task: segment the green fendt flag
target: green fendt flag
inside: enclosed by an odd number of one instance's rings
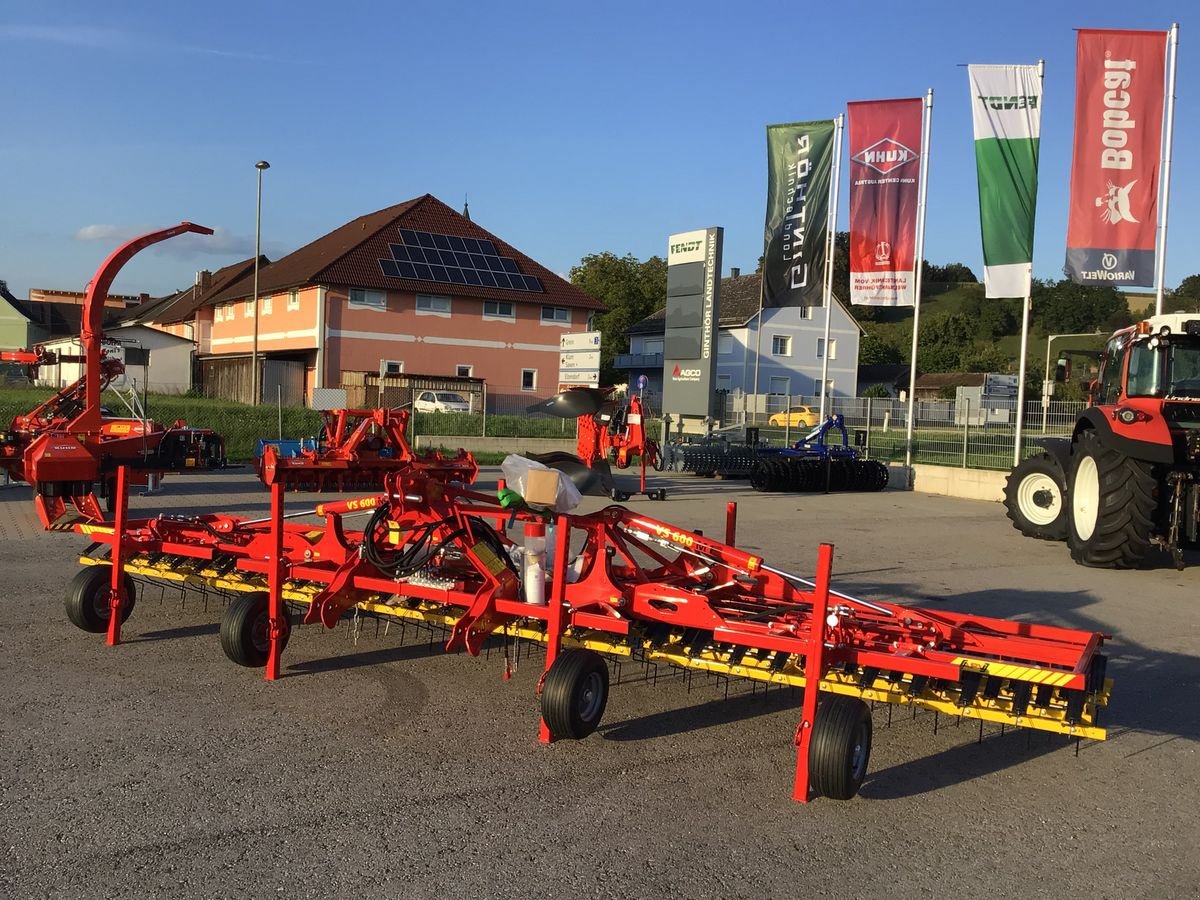
[[[970,65],[968,69],[971,92],[987,298],[1024,298],[1030,291],[1039,148],[1042,83],[1036,66]]]
[[[829,207],[829,195],[833,157],[834,121],[821,121],[768,125],[768,183],[763,272],[763,307],[822,306]]]

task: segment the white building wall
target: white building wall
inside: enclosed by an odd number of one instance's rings
[[[144,388],[153,393],[185,393],[192,388],[192,369],[193,345],[190,341],[144,326],[130,326],[105,332],[107,353],[123,360],[126,347],[142,347],[149,352],[149,366],[129,365],[124,377],[112,386],[125,389],[135,381],[139,392]],[[42,386],[61,388],[81,378],[83,364],[78,362],[64,362],[54,366],[44,366],[40,369],[37,383]],[[79,338],[65,338],[46,343],[45,347],[63,355],[82,355]]]

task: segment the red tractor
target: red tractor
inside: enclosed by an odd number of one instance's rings
[[[95,489],[97,483],[112,505],[118,463],[131,467],[132,484],[147,484],[150,476],[166,471],[223,466],[225,459],[223,439],[209,430],[190,428],[178,421],[170,429],[144,418],[111,418],[105,415],[100,400],[102,391],[125,371],[122,361],[104,355],[102,325],[103,310],[110,286],[123,265],[139,251],[153,244],[186,233],[212,234],[212,229],[186,222],[127,241],[107,258],[88,285],[82,315],[81,356],[56,356],[40,349],[3,352],[0,360],[24,364],[32,376],[39,366],[62,361],[83,363],[83,376],[29,413],[15,417],[6,431],[0,431],[0,467],[12,480],[29,482],[34,488],[36,508],[44,527],[49,528],[66,513],[68,500],[85,520],[103,520]]]
[[[1020,463],[1008,477],[1005,493],[1006,514],[1023,534],[1046,540],[1066,540],[1074,561],[1091,567],[1132,568],[1139,565],[1155,545],[1169,551],[1177,568],[1183,567],[1182,548],[1200,545],[1200,316],[1174,314],[1155,316],[1112,334],[1101,356],[1099,376],[1090,386],[1089,406],[1077,419],[1070,439],[1046,439],[1043,452]]]

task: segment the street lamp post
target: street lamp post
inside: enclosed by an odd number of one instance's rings
[[[252,301],[253,315],[252,362],[252,404],[258,405],[261,398],[261,390],[258,357],[259,315],[259,263],[260,255],[262,176],[264,170],[270,168],[270,164],[263,159],[254,164],[258,172],[257,181],[256,221],[255,236],[255,252],[253,272],[253,296]]]
[[[1047,343],[1042,405],[1043,409],[1042,433],[1046,434],[1048,430],[1048,420],[1049,400],[1050,396],[1047,390],[1050,380],[1050,347],[1053,340],[1061,338],[1080,337],[1092,337],[1099,336],[1103,332],[1096,331],[1087,333],[1059,334],[1052,334],[1048,336]]]

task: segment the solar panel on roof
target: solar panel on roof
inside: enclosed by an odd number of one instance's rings
[[[379,259],[381,270],[385,276],[450,284],[466,284],[538,293],[545,291],[538,277],[522,274],[516,260],[500,254],[493,241],[405,229],[398,229],[402,244],[388,243],[391,259]]]

